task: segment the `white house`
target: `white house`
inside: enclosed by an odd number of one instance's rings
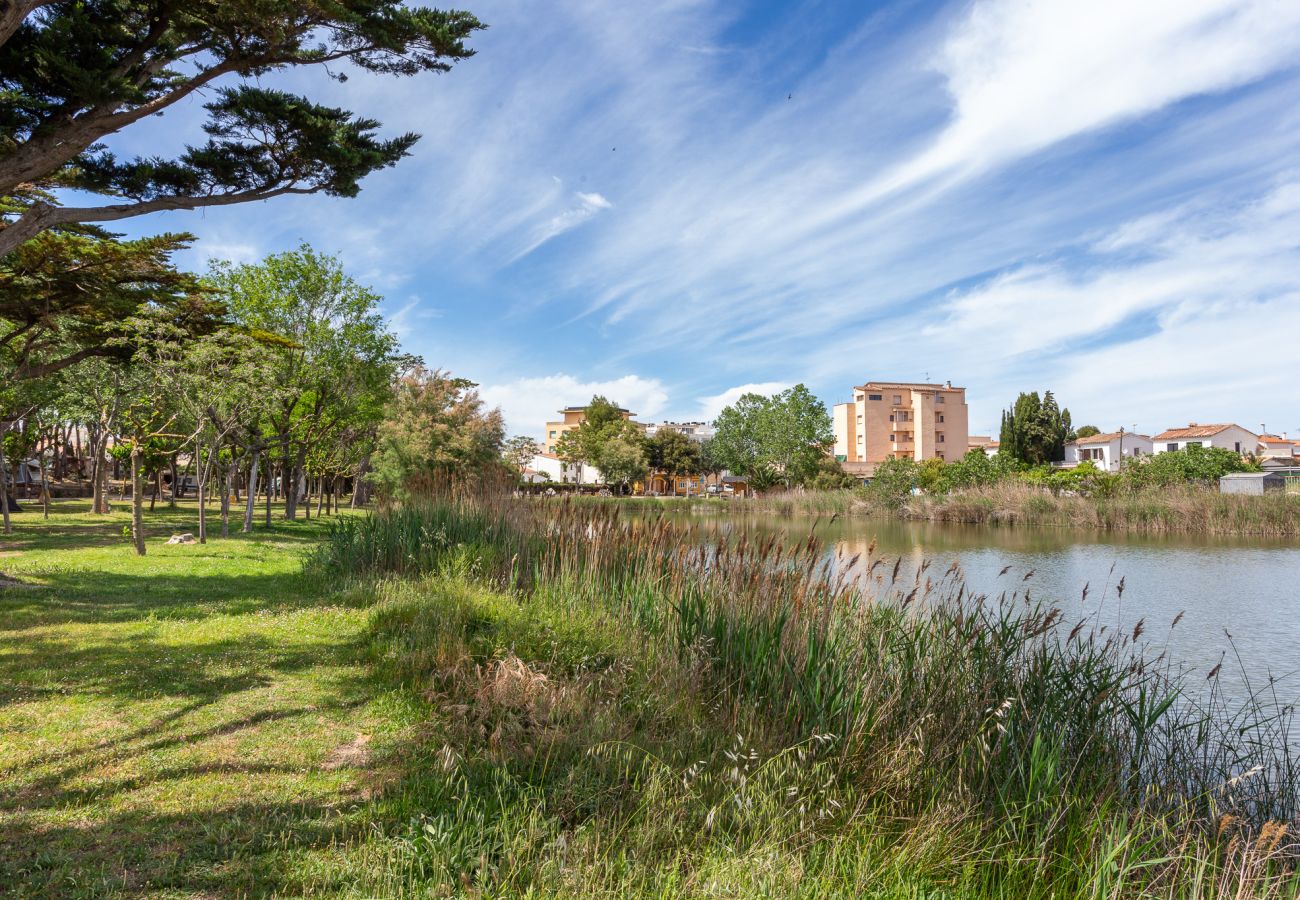
[[[1152,453],[1159,453],[1184,449],[1191,446],[1214,447],[1225,449],[1238,453],[1255,453],[1259,444],[1259,436],[1251,431],[1234,424],[1207,424],[1190,423],[1187,427],[1170,429],[1154,436],[1151,440],[1153,445]]]
[[[1137,433],[1120,431],[1111,433],[1104,433],[1077,439],[1065,445],[1065,461],[1067,465],[1073,466],[1085,461],[1092,461],[1097,467],[1107,471],[1118,471],[1123,459],[1151,455],[1153,448],[1153,442],[1151,437]]]
[[[602,484],[604,480],[601,472],[594,466],[579,463],[575,464],[566,463],[557,456],[549,453],[540,453],[534,456],[529,468],[539,475],[544,476],[541,480],[590,485]]]

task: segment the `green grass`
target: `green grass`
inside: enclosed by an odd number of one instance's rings
[[[369,618],[360,605],[318,600],[301,579],[301,553],[319,539],[320,525],[278,523],[268,531],[191,546],[164,546],[169,534],[195,529],[194,504],[145,516],[150,535],[147,557],[136,557],[121,530],[129,515],[121,505],[107,518],[84,514],[85,501],[60,501],[48,521],[31,511],[14,516],[15,533],[4,541],[0,569],[24,585],[0,590],[0,853],[0,886],[16,896],[80,896],[160,892],[236,894],[294,884],[292,859],[365,824],[351,810],[363,785],[357,769],[331,763],[347,747],[380,728],[374,688],[361,655]]]

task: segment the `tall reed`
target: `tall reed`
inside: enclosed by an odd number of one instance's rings
[[[667,653],[702,661],[720,698],[761,710],[775,733],[789,740],[834,735],[837,777],[870,807],[918,820],[940,809],[956,809],[984,824],[990,846],[1040,860],[1043,878],[1090,863],[1102,842],[1121,841],[1107,850],[1135,864],[1120,880],[1154,890],[1195,863],[1219,872],[1248,863],[1260,885],[1292,877],[1300,812],[1300,773],[1291,739],[1293,706],[1259,697],[1233,704],[1211,685],[1205,694],[1192,690],[1168,659],[1149,650],[1140,626],[1127,634],[1108,633],[1095,619],[1072,623],[1025,592],[972,596],[956,563],[940,573],[923,564],[910,579],[900,576],[902,565],[869,551],[851,559],[830,560],[814,531],[798,542],[757,536],[741,525],[723,535],[653,517],[622,518],[614,505],[477,500],[431,500],[337,525],[309,568],[329,579],[439,571],[452,563],[490,585],[615,615]]]

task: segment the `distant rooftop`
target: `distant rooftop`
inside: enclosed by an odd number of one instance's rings
[[[562,414],[573,412],[585,412],[587,405],[580,405],[576,406],[568,406],[558,411]],[[627,409],[620,406],[621,407],[616,407],[619,412],[630,415],[635,415]]]
[[[1144,440],[1151,440],[1150,436],[1144,435],[1136,432],[1126,431],[1122,432],[1100,433],[1095,435],[1079,438],[1072,442],[1077,445],[1100,444],[1106,444],[1111,442],[1122,436],[1127,437],[1135,437]]]
[[[1187,427],[1170,429],[1162,432],[1151,439],[1156,441],[1189,439],[1214,436],[1230,428],[1239,427],[1231,423],[1203,424],[1190,423]],[[1249,433],[1249,429],[1241,429]]]
[[[897,388],[919,390],[952,391],[965,391],[964,387],[955,386],[950,383],[914,383],[871,381],[856,387],[856,390],[885,389]]]

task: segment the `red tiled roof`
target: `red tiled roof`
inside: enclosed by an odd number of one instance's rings
[[[1078,438],[1072,442],[1077,445],[1096,444],[1106,444],[1121,437],[1121,432],[1114,432],[1112,433],[1102,433],[1088,437]],[[1135,437],[1144,440],[1152,440],[1149,436],[1144,435],[1134,432],[1123,432],[1123,437]]]
[[[1229,422],[1220,424],[1190,425],[1184,428],[1176,428],[1167,430],[1155,436],[1152,440],[1158,441],[1165,440],[1177,440],[1190,439],[1213,436],[1233,427],[1241,427]]]

